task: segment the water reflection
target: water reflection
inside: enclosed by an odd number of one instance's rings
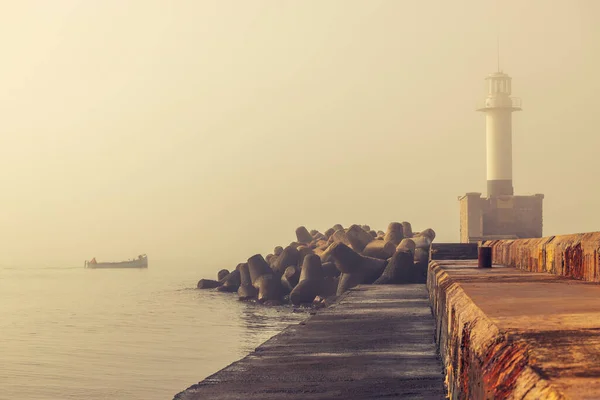
[[[297,323],[306,317],[305,313],[295,314],[290,306],[271,307],[238,301],[236,294],[191,289],[191,285],[198,273],[194,270],[175,266],[167,268],[153,268],[142,272],[122,270],[100,271],[78,269],[3,269],[0,278],[0,340],[2,395],[8,398],[21,398],[21,391],[26,386],[28,399],[129,399],[142,398],[151,400],[168,398],[251,352],[262,343],[289,325]]]

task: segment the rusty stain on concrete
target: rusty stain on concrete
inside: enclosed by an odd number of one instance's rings
[[[482,243],[493,248],[493,263],[504,265],[535,272],[546,272],[570,278],[594,282],[600,282],[600,232],[554,236],[532,239],[504,240],[495,240]]]
[[[429,268],[428,285],[430,298],[437,324],[436,337],[446,369],[449,392],[452,399],[472,398],[477,399],[600,399],[600,285],[543,273],[535,273],[509,267],[495,266],[491,269],[478,269],[474,263],[469,261],[454,262],[432,261]],[[566,253],[570,264],[560,268],[572,275],[578,275],[576,266],[587,265],[582,262],[590,248],[584,241],[574,242],[572,237],[569,241],[559,240],[560,246],[552,247],[554,251]],[[525,246],[519,245],[502,248],[522,257],[539,256],[538,250],[553,239],[534,239]]]

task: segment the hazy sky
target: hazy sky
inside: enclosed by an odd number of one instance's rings
[[[411,220],[415,230],[434,227],[441,242],[459,240],[458,196],[470,191],[485,192],[485,117],[473,110],[485,97],[484,77],[496,69],[496,36],[500,34],[502,69],[513,77],[513,95],[522,98],[524,111],[513,115],[514,186],[517,194],[545,193],[544,234],[555,234],[599,230],[598,196],[599,142],[600,1],[594,0],[510,0],[496,1],[254,0],[60,0],[0,1],[0,184],[0,264],[78,265],[94,256],[100,260],[126,258],[146,251],[153,259],[192,258],[228,264],[291,242],[297,225],[323,230],[336,223],[360,223],[384,230],[389,221]]]

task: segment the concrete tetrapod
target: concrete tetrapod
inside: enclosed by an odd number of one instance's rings
[[[251,278],[249,272],[249,268],[247,263],[243,263],[238,266],[238,269],[240,273],[240,278],[241,282],[240,286],[238,290],[238,296],[239,300],[248,300],[256,298],[258,292],[256,288],[252,284]]]
[[[432,243],[436,236],[434,229],[428,228],[420,232],[419,236],[423,236],[428,237],[431,241]]]
[[[393,242],[382,240],[373,240],[365,247],[362,253],[365,256],[386,260],[391,257],[392,257],[396,250],[396,246]]]
[[[275,262],[273,262],[272,266],[273,270],[282,275],[285,271],[288,266],[298,266],[299,262],[300,254],[297,248],[292,246],[287,246],[282,252]]]
[[[326,277],[337,277],[340,275],[340,271],[336,267],[334,262],[323,262],[322,265],[323,275]]]
[[[365,247],[373,240],[373,237],[366,231],[358,225],[351,225],[346,233],[346,237],[350,243],[351,247],[358,252],[362,252]]]
[[[277,257],[273,254],[268,254],[265,257],[266,262],[271,266],[274,262],[276,258]]]
[[[401,223],[403,228],[403,234],[405,238],[412,238],[413,236],[412,226],[411,226],[410,222],[405,221]]]
[[[305,226],[301,226],[296,229],[296,236],[299,243],[310,243],[313,239],[313,238]]]
[[[228,292],[237,292],[240,286],[241,282],[240,276],[240,272],[238,268],[233,271],[220,281],[222,286],[217,287],[217,291]]]
[[[217,281],[221,281],[230,273],[229,270],[225,269],[223,269],[219,271],[217,275]]]
[[[323,288],[324,278],[320,258],[313,254],[308,254],[305,258],[303,263],[299,281],[297,285],[290,294],[290,301],[295,305],[303,303],[312,303],[316,296],[320,294]]]
[[[282,294],[281,278],[272,273],[270,274],[265,274],[260,276],[253,284],[258,290],[257,300],[262,303],[268,302],[271,304],[279,304],[281,300],[283,293]]]
[[[274,301],[280,301],[282,296],[281,279],[281,275],[275,276],[274,272],[259,253],[248,259],[248,267],[252,284],[258,291],[257,298],[259,302]]]
[[[424,248],[428,249],[430,246],[432,241],[431,241],[430,237],[418,235],[420,236],[415,236],[410,239],[415,243],[415,247],[418,248]]]
[[[357,253],[343,243],[335,243],[331,250],[331,256],[341,274],[337,291],[337,295],[343,294],[346,290],[363,283],[373,283],[382,273],[388,261],[363,256]]]
[[[429,260],[429,256],[430,248],[416,248],[414,255],[414,283],[426,283],[427,277],[427,271]]]
[[[300,275],[300,267],[292,266],[288,266],[285,271],[281,278],[282,288],[288,293],[290,293],[298,283]]]
[[[330,244],[329,244],[325,250],[319,251],[321,250],[314,252],[320,257],[322,262],[325,263],[330,261],[331,257],[331,252],[333,248],[336,243],[335,242]]]
[[[345,230],[341,229],[341,230],[334,231],[336,232],[332,235],[332,238],[334,243],[343,243],[347,245],[347,246],[351,246],[351,243],[348,238]]]
[[[200,279],[197,284],[197,288],[200,289],[211,289],[216,288],[221,285],[219,281],[218,281],[207,279]]]
[[[327,237],[323,234],[317,231],[313,236],[313,241],[316,240],[320,240],[327,239]]]
[[[319,296],[326,297],[334,296],[336,294],[339,283],[339,277],[336,277],[326,276],[323,278],[323,282],[321,286],[321,290],[319,294]]]
[[[273,272],[269,265],[265,260],[259,253],[249,258],[247,262],[251,280],[253,285],[259,277],[266,274],[272,274]]]
[[[396,246],[401,242],[404,237],[404,229],[402,224],[397,222],[393,222],[388,225],[388,227],[384,237],[384,241],[391,242]]]
[[[414,254],[416,247],[415,243],[412,239],[408,238],[404,238],[396,248],[396,251],[401,250],[409,251]]]
[[[413,255],[410,251],[400,250],[395,253],[382,274],[373,284],[405,284],[414,282],[415,268],[414,269]]]
[[[314,254],[314,250],[309,247],[305,246],[301,246],[297,248],[298,252],[298,265],[302,265],[305,257],[310,254]]]

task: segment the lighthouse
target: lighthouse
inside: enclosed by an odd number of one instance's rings
[[[487,197],[482,197],[481,193],[471,192],[459,197],[460,209],[460,242],[471,243],[489,240],[502,239],[535,238],[542,237],[543,220],[542,216],[543,194],[527,195],[515,195],[513,186],[512,153],[512,112],[521,111],[521,100],[512,96],[512,78],[498,69],[495,73],[489,74],[486,79],[487,95],[483,106],[476,110],[485,113]]]
[[[514,195],[514,190],[512,180],[512,112],[521,110],[521,102],[519,98],[511,97],[511,77],[502,72],[491,73],[486,79],[487,85],[487,95],[484,106],[477,110],[486,114],[486,149],[487,171],[487,196]]]

